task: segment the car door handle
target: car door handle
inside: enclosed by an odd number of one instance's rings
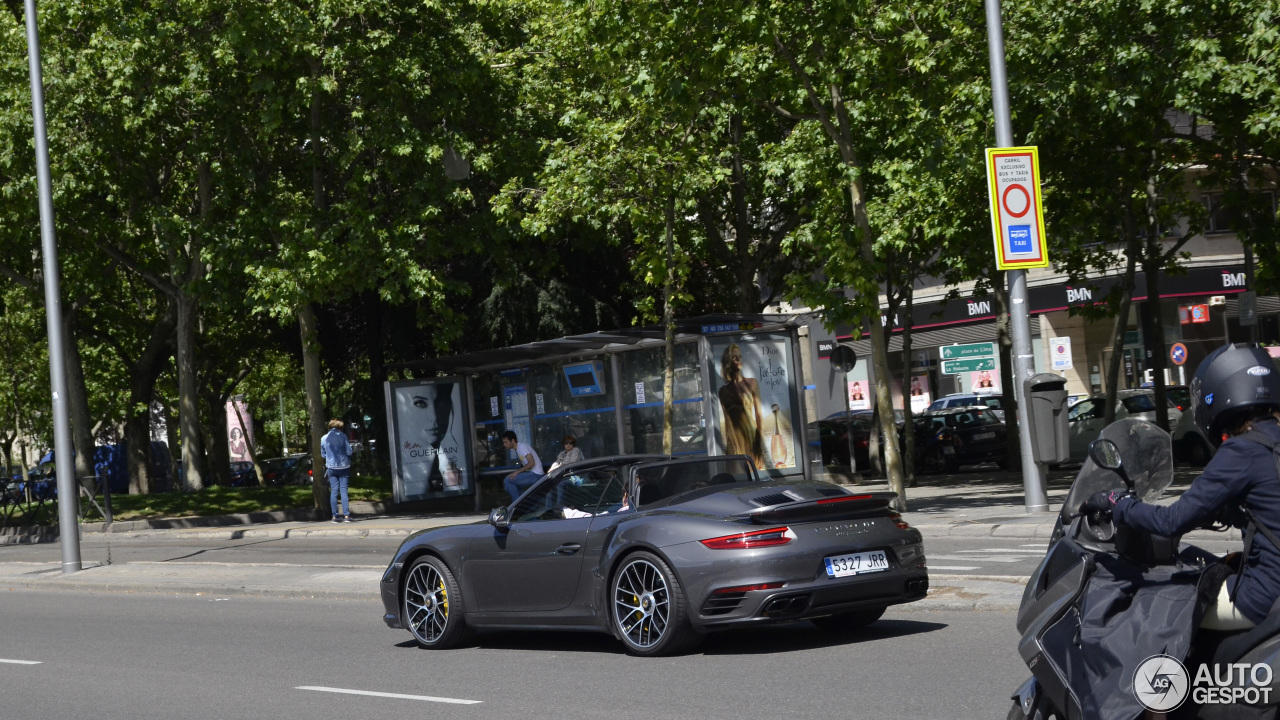
[[[581,544],[577,543],[567,543],[560,546],[556,549],[556,553],[569,555],[578,552],[581,548]]]

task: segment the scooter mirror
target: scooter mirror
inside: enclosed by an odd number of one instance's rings
[[[1095,464],[1104,469],[1118,471],[1122,468],[1122,459],[1117,446],[1113,441],[1106,439],[1100,439],[1091,443],[1089,447],[1089,455]]]

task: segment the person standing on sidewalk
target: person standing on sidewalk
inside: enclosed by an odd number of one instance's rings
[[[325,464],[330,487],[330,501],[332,512],[332,523],[350,522],[348,494],[351,448],[346,436],[341,430],[345,423],[336,418],[329,421],[329,431],[321,441],[321,451]],[[341,513],[339,513],[339,493],[341,497]]]

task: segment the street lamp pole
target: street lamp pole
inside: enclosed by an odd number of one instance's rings
[[[1042,468],[1035,461],[1030,434],[1029,405],[1023,391],[1023,384],[1034,372],[1033,357],[1027,299],[1026,272],[1020,268],[1006,271],[1008,287],[1010,320],[1013,348],[1014,391],[1016,401],[1026,509],[1028,513],[1048,511]],[[997,147],[1014,147],[1005,61],[1005,54],[1000,0],[984,0],[987,22],[989,57]]]
[[[38,27],[35,0],[25,0],[25,10],[36,156],[46,315],[48,342],[59,515],[59,533],[63,573],[73,573],[82,570],[80,551],[78,519],[79,497],[74,472],[73,450],[68,415],[62,319],[60,300],[59,275],[45,119]],[[82,448],[81,452],[91,452],[91,448]]]

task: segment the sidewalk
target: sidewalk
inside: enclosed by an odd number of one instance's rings
[[[0,534],[0,589],[51,589],[199,594],[218,596],[251,595],[281,597],[310,597],[376,601],[383,566],[138,562],[88,567],[78,573],[62,575],[59,564],[3,562],[3,544],[15,542],[56,542],[56,531],[42,535]],[[924,535],[927,547],[946,537],[1028,538],[1048,541],[1074,472],[1051,473],[1047,491],[1051,512],[1030,515],[1025,512],[1020,476],[1007,473],[980,472],[921,477],[918,487],[907,489],[910,510],[903,517]],[[105,529],[100,523],[81,526],[84,534],[105,532],[122,541],[160,537],[211,541],[313,537],[403,537],[425,528],[482,521],[488,516],[478,514],[386,515],[365,516],[353,505],[354,523],[344,524],[316,521],[311,511],[302,511],[121,523]],[[1014,610],[1018,607],[1026,577],[932,574],[929,597],[896,610]],[[1166,497],[1170,501],[1184,490],[1196,473],[1182,469]],[[1188,534],[1187,539],[1224,539],[1222,534],[1199,531]],[[859,490],[884,490],[884,482],[850,487]]]

